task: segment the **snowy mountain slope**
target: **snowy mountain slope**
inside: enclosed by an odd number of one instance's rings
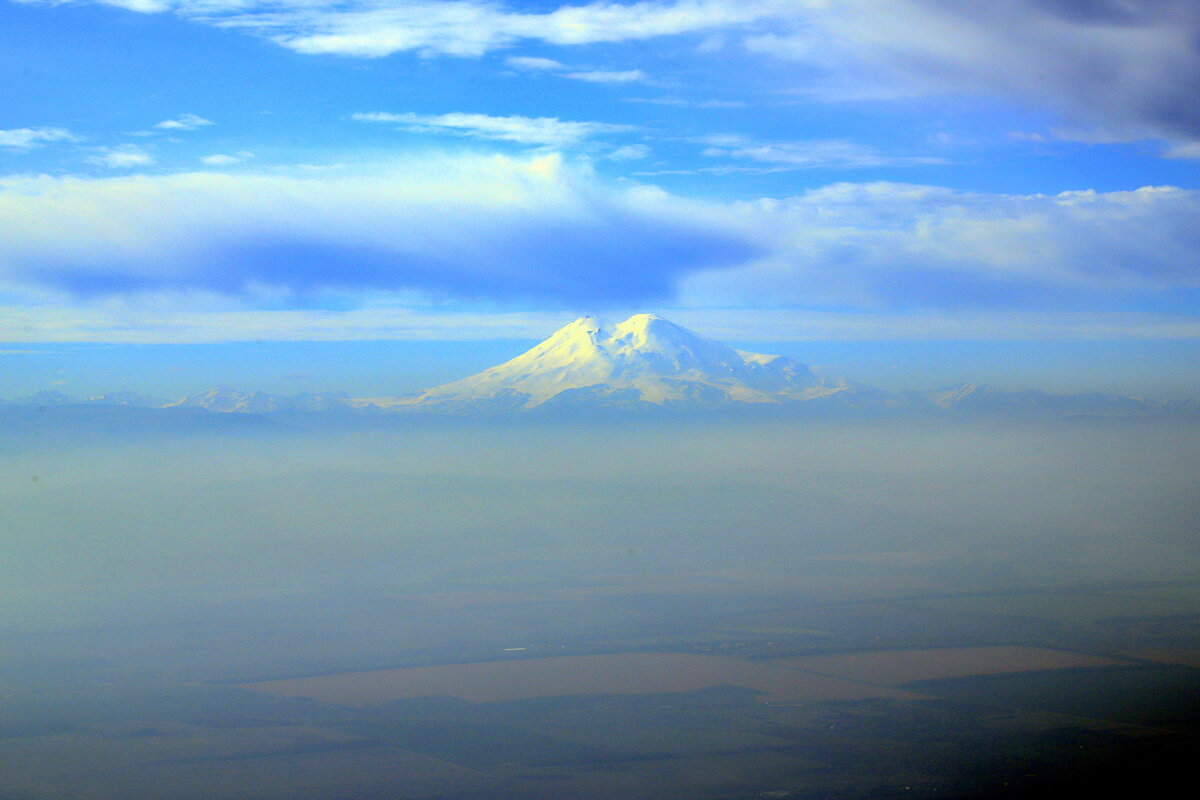
[[[661,406],[689,406],[710,407],[741,403],[779,403],[831,395],[849,388],[844,382],[822,380],[807,367],[789,358],[743,352],[697,335],[654,314],[637,314],[615,325],[603,326],[595,317],[585,316],[561,328],[542,343],[509,361],[472,376],[428,390],[412,398],[396,402],[393,408],[449,411],[533,409],[550,403],[551,407],[589,405],[610,407]]]
[[[1173,410],[1168,406],[1161,406],[1139,399],[1110,394],[1086,393],[1057,395],[1036,390],[1002,391],[983,385],[967,383],[945,389],[921,394],[926,401],[941,409],[961,414],[1120,417],[1139,416]]]
[[[90,405],[109,405],[145,408],[160,408],[166,406],[169,401],[163,398],[132,391],[117,391],[92,396],[85,402]]]
[[[282,411],[320,411],[340,407],[349,396],[343,392],[336,392],[312,394],[308,393],[287,397],[258,392],[246,393],[223,386],[164,405],[164,407],[187,407],[202,408],[214,412],[231,413],[236,412],[258,414]]]

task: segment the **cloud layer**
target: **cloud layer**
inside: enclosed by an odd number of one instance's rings
[[[554,155],[516,160],[499,156],[424,157],[342,174],[320,176],[198,173],[101,179],[17,177],[0,181],[0,286],[16,290],[64,292],[81,297],[169,291],[203,291],[241,298],[302,295],[321,292],[417,289],[446,296],[492,300],[520,298],[543,304],[603,305],[617,301],[662,299],[670,295],[675,278],[684,272],[742,262],[755,252],[752,241],[712,228],[666,204],[647,202],[638,191],[607,186],[593,179],[586,168],[569,169]]]
[[[738,299],[746,303],[816,303],[899,308],[1088,308],[1102,306],[1129,294],[1200,288],[1200,193],[1171,187],[1151,187],[1119,192],[1074,191],[1053,195],[1005,195],[962,192],[936,187],[877,182],[834,184],[793,197],[733,204],[733,213],[767,255],[744,268],[696,276],[685,283],[685,297]]]
[[[76,137],[64,128],[50,127],[43,127],[39,128],[21,128],[0,130],[0,148],[6,148],[14,150],[26,150],[39,147],[49,142],[64,142],[75,141]]]
[[[1051,196],[986,194],[884,182],[835,184],[792,197],[725,204],[687,200],[653,187],[605,181],[582,163],[568,165],[558,156],[522,157],[430,155],[340,171],[230,174],[190,173],[101,178],[12,177],[0,181],[0,289],[25,293],[54,292],[86,297],[197,291],[244,299],[407,290],[487,302],[523,299],[527,308],[586,308],[677,300],[688,305],[884,309],[1056,308],[1079,311],[1102,309],[1121,293],[1188,292],[1200,287],[1200,193],[1164,186],[1112,193],[1069,192]]]

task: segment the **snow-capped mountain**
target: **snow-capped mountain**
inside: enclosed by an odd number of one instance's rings
[[[90,405],[110,405],[146,408],[161,408],[168,404],[168,400],[163,398],[131,391],[120,391],[91,396],[86,402]]]
[[[246,393],[223,386],[167,404],[165,407],[196,407],[215,412],[230,413],[236,412],[258,414],[282,411],[320,411],[341,406],[348,397],[345,392],[307,393],[287,397],[258,392]]]
[[[0,399],[0,405],[35,407],[56,407],[80,405],[99,406],[124,406],[150,408],[160,408],[167,404],[167,400],[131,391],[110,392],[91,396],[85,399],[69,395],[57,390],[46,390],[35,394],[6,401]]]
[[[939,408],[961,414],[1057,416],[1074,416],[1123,417],[1144,415],[1170,409],[1140,399],[1102,393],[1052,394],[1036,390],[1002,391],[985,385],[967,383],[941,390],[922,393],[918,397]]]
[[[1198,416],[1199,402],[1158,403],[1110,394],[1051,394],[1035,390],[1005,391],[970,383],[937,390],[890,392],[819,375],[795,359],[738,350],[698,335],[656,315],[642,313],[614,325],[604,325],[592,315],[577,319],[521,355],[477,374],[406,397],[351,397],[343,392],[302,393],[291,397],[220,387],[170,403],[131,392],[115,392],[80,400],[52,390],[0,403],[8,409],[90,406],[144,407],[151,410],[190,409],[219,413],[263,415],[337,411],[358,415],[397,412],[484,416],[509,413],[672,410],[738,408],[776,409],[808,415],[974,417],[1056,419],[1089,417],[1124,418],[1166,414]]]
[[[8,406],[37,407],[66,406],[80,403],[78,399],[65,394],[57,390],[44,390],[33,394],[5,401],[3,404]]]
[[[604,326],[593,316],[582,317],[560,329],[542,343],[509,361],[472,376],[434,388],[391,404],[391,408],[443,412],[495,411],[576,406],[631,407],[718,407],[737,403],[772,404],[831,396],[849,389],[847,382],[820,378],[807,366],[788,358],[740,351],[697,335],[654,314],[637,314],[613,326]]]

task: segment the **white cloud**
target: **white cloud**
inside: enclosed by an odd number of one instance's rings
[[[400,304],[343,311],[336,314],[303,310],[214,309],[210,296],[161,297],[156,304],[97,301],[68,305],[0,306],[0,314],[6,321],[6,341],[39,343],[87,341],[141,343],[193,343],[198,342],[396,340],[470,341],[504,339],[539,339],[571,320],[568,312],[437,312],[417,310]],[[42,352],[14,350],[8,352]]]
[[[561,62],[546,58],[514,56],[505,59],[505,63],[512,67],[528,71],[544,71],[555,72],[561,77],[574,80],[596,83],[629,83],[646,81],[647,77],[643,71],[637,69],[631,70],[579,70],[567,72],[569,67]]]
[[[204,164],[210,166],[227,166],[241,163],[253,157],[253,153],[246,151],[239,151],[238,153],[232,154],[216,154],[200,157],[200,161]]]
[[[818,168],[857,168],[945,163],[942,159],[934,157],[893,155],[848,140],[813,140],[794,142],[770,143],[755,142],[739,135],[715,135],[694,140],[708,146],[701,152],[704,156],[750,160],[783,169]]]
[[[1124,192],[1077,191],[1051,195],[1008,195],[961,192],[935,187],[880,182],[834,184],[793,197],[734,204],[730,211],[767,255],[747,267],[686,277],[682,295],[701,305],[722,299],[750,304],[796,302],[955,308],[987,306],[1028,308],[1047,303],[1061,307],[1085,307],[1092,295],[1200,287],[1200,231],[1193,222],[1200,217],[1200,192],[1168,187],[1150,187]]]
[[[228,323],[231,337],[277,321],[281,338],[415,335],[401,322],[360,312],[250,312],[255,304],[328,291],[365,301],[405,290],[438,297],[528,301],[527,308],[681,305],[690,309],[835,306],[858,310],[841,316],[860,333],[885,324],[895,333],[908,314],[910,335],[948,336],[986,318],[990,338],[1011,322],[1026,336],[1105,335],[1105,306],[1115,294],[1135,303],[1140,291],[1163,297],[1200,288],[1200,192],[1162,186],[1108,193],[1081,191],[1048,196],[987,194],[896,183],[839,183],[786,198],[729,203],[692,201],[650,186],[606,182],[585,165],[565,165],[559,157],[518,158],[427,154],[396,162],[287,174],[205,172],[100,178],[19,176],[0,179],[0,292],[29,299],[28,328],[13,328],[12,341],[48,340],[53,318],[72,336],[113,336],[123,318],[132,337],[207,337]],[[1195,336],[1195,319],[1128,315],[1108,328],[1164,336]],[[75,311],[108,307],[109,319],[89,333]],[[165,332],[168,326],[194,324],[198,331]]]
[[[665,312],[674,321],[722,341],[764,342],[932,340],[1045,340],[1200,339],[1200,321],[1193,317],[1162,313],[1126,312],[1015,311],[974,310],[951,312],[900,313],[872,311],[827,312],[798,309],[728,308],[680,308]]]
[[[566,69],[566,66],[560,62],[549,58],[522,56],[512,56],[505,59],[505,64],[517,69],[536,71],[550,71]]]
[[[24,128],[0,130],[0,147],[21,150],[31,149],[42,146],[47,142],[76,141],[76,137],[64,128],[52,127],[42,127],[38,128]]]
[[[780,8],[777,1],[735,4],[721,0],[679,0],[675,2],[595,3],[573,6],[568,4],[544,13],[521,13],[498,5],[462,0],[419,2],[381,7],[366,3],[353,3],[344,11],[281,12],[235,17],[218,22],[223,25],[252,28],[284,46],[305,53],[335,53],[367,57],[376,57],[409,50],[460,56],[476,56],[523,39],[558,45],[573,45],[638,40],[700,31],[752,22]]]
[[[564,77],[575,80],[597,83],[621,83],[642,82],[646,80],[646,76],[640,69],[621,71],[586,71],[566,73]]]
[[[520,144],[557,147],[567,147],[597,135],[630,131],[632,126],[590,122],[563,121],[556,118],[534,118],[519,116],[495,116],[467,113],[454,113],[439,115],[423,115],[412,113],[375,113],[353,113],[352,120],[399,124],[403,130],[417,133],[461,135],[482,139],[515,142]]]
[[[92,0],[143,13],[171,12],[198,23],[249,31],[301,53],[380,57],[403,51],[459,56],[475,56],[525,40],[564,46],[629,41],[706,31],[747,24],[788,10],[797,0],[757,0],[750,2],[723,0],[646,0],[626,4],[604,0],[534,12],[518,11],[510,5],[484,0],[414,0],[405,3],[382,0],[118,0]],[[34,2],[54,2],[58,0],[27,0]]]
[[[159,13],[169,11],[177,7],[177,3],[172,0],[95,0],[100,4],[113,6],[140,13]],[[24,2],[29,0],[20,0]]]
[[[555,72],[562,78],[594,83],[624,83],[645,82],[647,77],[643,71],[638,69],[628,70],[584,70],[568,71],[569,67],[561,62],[546,58],[534,57],[515,56],[505,59],[505,63],[512,67],[527,71],[540,71]]]
[[[162,121],[152,126],[158,130],[187,131],[194,130],[198,128],[213,125],[214,123],[204,118],[194,114],[187,113],[175,118]]]
[[[669,205],[649,203],[635,189],[609,184],[595,176],[586,163],[567,167],[557,155],[523,158],[421,154],[400,161],[318,173],[271,174],[204,172],[102,178],[35,176],[0,178],[0,292],[40,294],[59,298],[202,292],[233,298],[293,297],[315,292],[364,293],[410,289],[445,295],[491,298],[525,297],[560,305],[565,301],[599,303],[668,296],[674,276],[688,269],[744,259],[754,248],[739,237],[697,222]]]
[[[643,103],[673,107],[703,109],[729,109],[746,107],[747,103],[743,101],[717,100],[688,100],[677,97],[660,97],[658,98],[623,98],[627,102]]]
[[[1200,141],[1194,142],[1177,142],[1168,144],[1164,152],[1165,157],[1175,159],[1200,159]]]
[[[160,298],[155,304],[99,301],[68,305],[0,306],[0,316],[6,320],[6,340],[15,343],[83,342],[178,343],[300,340],[305,341],[402,340],[419,341],[538,340],[569,321],[575,312],[547,311],[495,312],[438,312],[396,304],[341,311],[230,309],[205,307],[209,297]],[[714,308],[708,309],[655,307],[676,322],[720,341],[767,342],[918,340],[1200,340],[1200,320],[1177,315],[1130,312],[1046,312],[1001,311],[907,314],[876,312],[820,312],[797,309]],[[18,353],[47,352],[15,349],[0,352]]]
[[[607,154],[606,159],[616,161],[622,161],[639,160],[648,157],[651,151],[649,147],[643,144],[633,144],[619,147]]]
[[[89,163],[115,169],[129,169],[156,164],[156,160],[153,156],[144,150],[134,145],[123,145],[115,147],[101,149],[98,153],[86,159]]]

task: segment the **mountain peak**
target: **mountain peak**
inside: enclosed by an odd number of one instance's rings
[[[598,318],[594,315],[585,315],[560,328],[559,332],[567,330],[577,330],[598,329],[600,325]]]
[[[485,406],[489,408],[534,408],[554,399],[556,404],[571,401],[606,404],[723,405],[733,402],[775,403],[813,387],[818,381],[808,368],[790,359],[745,353],[695,334],[654,313],[638,313],[613,326],[604,325],[594,316],[584,316],[566,325],[535,347],[511,360],[470,377],[428,390],[415,398],[407,405],[452,409]]]
[[[626,327],[639,328],[646,327],[656,321],[669,322],[654,312],[634,314],[621,323],[618,327]]]

